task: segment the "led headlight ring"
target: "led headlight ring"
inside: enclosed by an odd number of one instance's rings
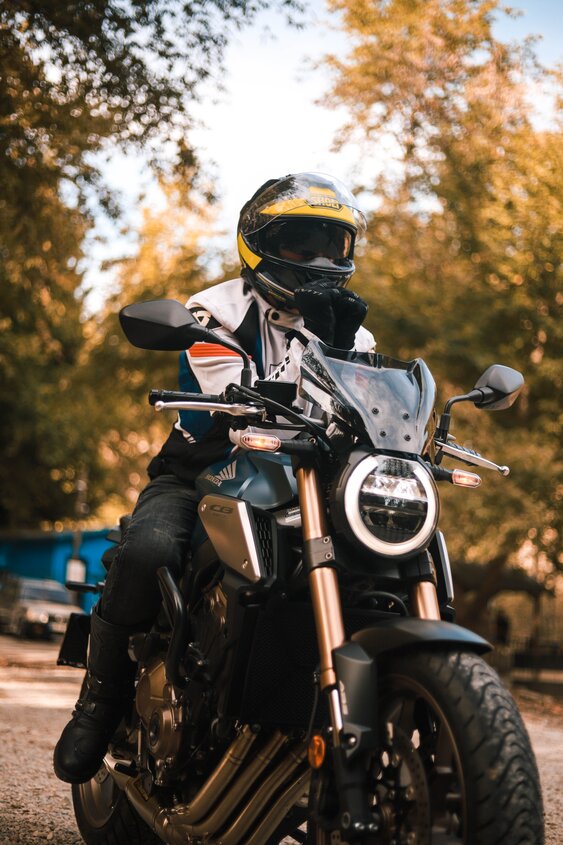
[[[344,505],[347,521],[356,539],[377,554],[388,557],[406,556],[424,548],[436,528],[439,510],[439,501],[434,481],[429,473],[417,462],[403,458],[395,459],[408,465],[410,470],[425,491],[427,502],[427,512],[423,523],[414,536],[405,541],[394,543],[388,542],[377,537],[372,533],[363,521],[360,510],[360,499],[361,489],[367,478],[384,460],[395,460],[390,455],[371,455],[360,461],[350,474],[344,492]]]

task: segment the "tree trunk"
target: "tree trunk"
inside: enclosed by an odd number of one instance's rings
[[[483,615],[487,608],[488,603],[499,591],[503,570],[507,562],[507,555],[502,555],[490,561],[483,569],[483,577],[477,590],[466,593],[458,604],[456,603],[457,616],[456,620],[458,624],[477,630],[483,626]]]

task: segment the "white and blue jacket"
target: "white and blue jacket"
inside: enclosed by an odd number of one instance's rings
[[[213,330],[219,337],[241,346],[250,357],[254,379],[278,379],[298,383],[301,357],[307,342],[313,335],[303,327],[303,317],[279,310],[270,305],[241,277],[211,287],[190,298],[187,305],[202,325]],[[161,451],[150,463],[148,471],[151,478],[164,473],[173,473],[190,484],[204,468],[226,457],[233,445],[229,440],[229,420],[213,414],[187,411],[181,413]],[[242,361],[240,356],[217,343],[198,342],[180,355],[179,387],[181,391],[220,395],[230,382],[239,383]],[[361,326],[356,335],[354,348],[358,351],[371,351],[375,346],[374,336]]]

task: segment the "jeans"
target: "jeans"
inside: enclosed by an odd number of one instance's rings
[[[166,565],[177,579],[181,576],[190,547],[191,538],[197,515],[197,496],[195,491],[172,474],[158,476],[150,482],[140,495],[125,536],[122,540],[107,577],[100,605],[100,613],[103,620],[115,625],[141,629],[150,627],[160,608],[161,598],[156,571]]]

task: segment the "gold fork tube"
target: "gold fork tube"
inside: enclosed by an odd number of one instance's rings
[[[320,655],[320,689],[336,685],[336,679],[332,659],[332,651],[345,642],[345,635],[337,576],[334,569],[328,566],[313,568],[308,575]],[[316,471],[314,468],[302,467],[297,470],[296,477],[302,516],[303,534],[304,541],[319,539],[327,535],[327,526],[322,495]]]
[[[410,601],[413,614],[419,618],[430,620],[440,620],[441,618],[436,588],[432,582],[424,581],[413,585],[410,592]]]
[[[301,510],[304,540],[321,538],[327,534],[326,516],[324,511],[322,495],[316,470],[308,467],[300,467],[296,473],[296,478]]]
[[[345,637],[337,576],[335,571],[326,567],[312,569],[309,575],[309,580],[320,655],[320,689],[336,685],[336,677],[333,666],[332,651],[344,643]]]

